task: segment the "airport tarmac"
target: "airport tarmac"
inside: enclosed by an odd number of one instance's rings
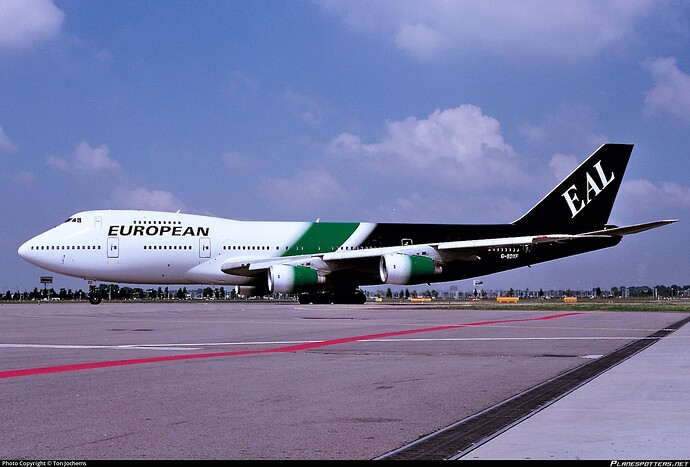
[[[690,327],[686,324],[675,331],[552,404],[471,451],[454,457],[458,459],[564,459],[663,460],[690,461]]]
[[[690,329],[685,323],[690,313],[449,309],[405,304],[311,305],[257,302],[104,303],[98,306],[78,303],[0,304],[0,459],[56,460],[127,459],[318,459],[333,460],[400,459],[689,459]]]

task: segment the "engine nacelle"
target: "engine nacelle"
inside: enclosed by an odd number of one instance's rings
[[[269,268],[268,273],[268,288],[271,293],[290,293],[303,291],[312,289],[316,286],[325,282],[325,277],[318,274],[317,270],[304,266],[274,265]]]
[[[383,282],[388,284],[405,285],[420,283],[425,279],[435,275],[441,274],[442,268],[432,258],[416,255],[408,255],[407,254],[391,254],[382,256],[380,260],[380,277]]]

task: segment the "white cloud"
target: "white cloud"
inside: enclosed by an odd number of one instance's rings
[[[472,105],[463,105],[459,107],[434,112],[425,119],[409,117],[402,121],[394,121],[386,123],[386,136],[378,143],[364,144],[359,136],[348,133],[342,134],[329,143],[328,152],[333,156],[354,160],[363,167],[374,170],[391,178],[414,178],[446,184],[463,191],[492,186],[515,186],[524,182],[525,174],[517,165],[512,147],[505,143],[501,134],[499,121],[483,114],[480,108]]]
[[[298,109],[296,114],[299,119],[306,124],[313,127],[322,124],[327,116],[333,112],[324,104],[314,97],[299,93],[291,89],[289,89],[284,93],[283,98]]]
[[[578,159],[574,156],[557,153],[553,155],[551,161],[549,162],[549,166],[556,180],[564,180],[578,165]]]
[[[125,209],[147,209],[161,211],[175,211],[184,209],[184,204],[171,193],[167,191],[155,190],[151,190],[141,187],[131,189],[119,188],[114,191],[110,197],[116,208]]]
[[[97,148],[93,148],[87,142],[82,141],[76,148],[73,154],[68,157],[64,157],[53,155],[46,156],[46,162],[49,166],[65,172],[74,172],[82,174],[92,172],[111,171],[120,169],[120,165],[109,157],[109,150],[107,146],[103,145]]]
[[[315,169],[297,172],[292,178],[265,178],[260,185],[260,191],[263,197],[268,200],[286,214],[303,216],[311,214],[317,216],[331,214],[333,205],[347,201],[351,196],[332,175],[322,169]]]
[[[555,2],[548,0],[519,1],[509,0],[478,1],[416,0],[313,0],[326,12],[341,16],[346,23],[355,30],[376,31],[388,36],[402,50],[419,59],[432,58],[445,50],[484,51],[501,54],[535,54],[569,60],[589,59],[603,51],[635,38],[635,28],[658,4],[651,0],[576,0]]]
[[[399,29],[394,36],[394,42],[402,49],[414,57],[420,59],[426,59],[433,58],[439,54],[447,45],[442,33],[426,24],[417,24],[413,25],[401,25]]]
[[[64,13],[53,4],[52,0],[2,0],[0,7],[0,52],[5,51],[11,52],[28,49],[55,36],[60,32],[64,19]]]
[[[9,137],[0,125],[0,153],[14,153],[17,149],[17,145]]]
[[[648,113],[653,114],[658,112],[667,113],[686,122],[690,122],[690,75],[683,73],[677,66],[676,59],[671,57],[659,58],[648,63],[647,65],[652,75],[654,82],[654,88],[646,94],[645,101],[645,109]]]
[[[671,212],[676,213],[680,210],[686,210],[690,209],[690,187],[684,186],[675,182],[661,182],[657,184],[647,180],[638,179],[638,180],[623,181],[621,186],[618,204],[622,207],[623,211],[631,213],[631,216],[641,213],[645,213],[650,214],[662,212]]]
[[[539,144],[551,142],[557,142],[559,146],[579,147],[584,145],[588,150],[596,148],[607,141],[607,137],[598,131],[597,113],[592,107],[578,103],[566,103],[560,105],[555,111],[545,115],[538,124],[523,124],[518,130],[531,142]]]

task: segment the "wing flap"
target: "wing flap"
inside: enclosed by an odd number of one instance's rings
[[[256,267],[261,261],[256,258],[248,257],[232,257],[224,262],[220,267],[221,271],[227,274],[250,277],[255,275],[259,272]]]
[[[258,275],[264,272],[272,266],[277,265],[300,266],[310,267],[326,274],[330,272],[329,268],[319,256],[305,256],[288,258],[282,257],[267,258],[247,257],[234,257],[227,260],[221,265],[221,271],[227,274],[249,277]]]

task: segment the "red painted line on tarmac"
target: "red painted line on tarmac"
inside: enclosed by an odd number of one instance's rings
[[[324,347],[352,342],[379,339],[397,336],[470,327],[522,322],[547,320],[582,314],[575,312],[532,318],[510,319],[488,321],[414,329],[348,337],[317,342],[299,344],[276,348],[252,350],[180,355],[96,362],[72,364],[67,365],[0,371],[0,379],[45,374],[58,373],[151,363],[186,360],[272,353],[298,352],[314,348]]]

